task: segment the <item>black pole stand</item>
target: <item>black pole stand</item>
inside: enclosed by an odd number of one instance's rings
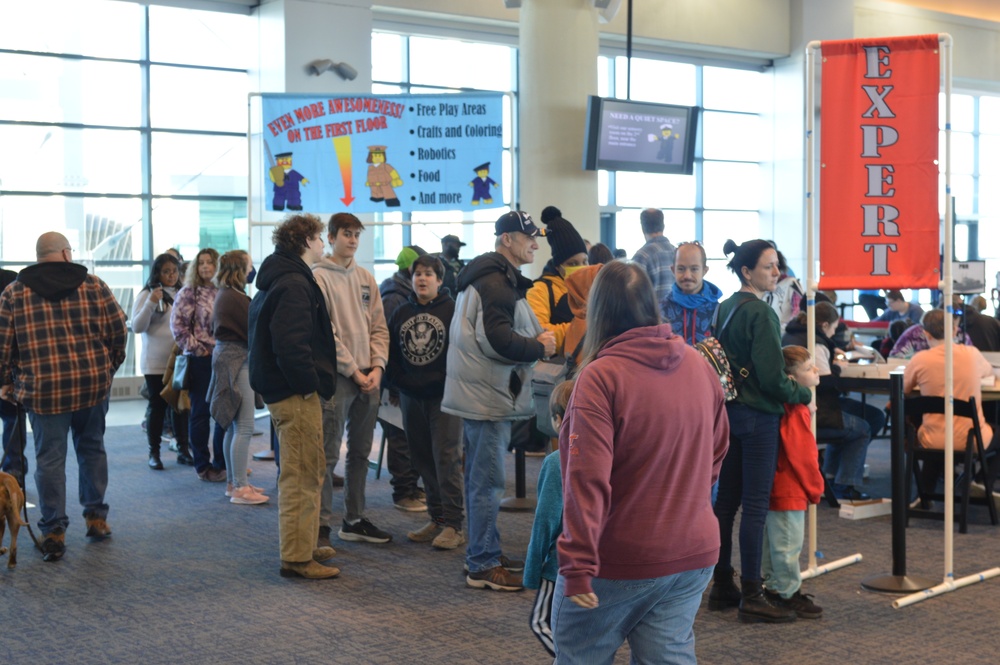
[[[862,587],[868,590],[892,593],[910,593],[930,588],[938,584],[939,580],[920,577],[908,576],[906,572],[906,513],[908,502],[908,489],[909,481],[905,472],[905,420],[903,410],[903,377],[901,373],[892,373],[890,377],[891,431],[892,535],[892,575],[873,576],[862,581]]]
[[[519,447],[514,450],[515,458],[515,496],[502,499],[500,503],[500,509],[513,512],[518,511],[533,511],[536,506],[536,499],[526,497],[526,482],[525,451],[523,447]]]

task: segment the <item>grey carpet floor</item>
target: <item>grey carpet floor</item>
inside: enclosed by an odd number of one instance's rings
[[[245,664],[326,663],[545,663],[550,661],[527,627],[534,592],[506,594],[465,588],[461,551],[443,552],[405,540],[405,531],[421,526],[426,515],[400,512],[392,507],[388,474],[368,479],[368,513],[372,521],[395,534],[390,545],[335,542],[341,577],[327,581],[288,580],[278,577],[277,516],[274,464],[251,461],[253,483],[271,490],[272,503],[262,506],[235,506],[223,497],[223,485],[199,481],[191,468],[177,466],[166,453],[167,471],[154,473],[145,467],[144,438],[137,425],[108,428],[112,539],[99,543],[87,543],[76,497],[76,465],[67,463],[70,525],[65,559],[57,563],[43,563],[23,528],[18,568],[0,570],[0,664],[196,663]],[[826,610],[822,619],[780,626],[740,625],[734,612],[711,613],[703,606],[695,625],[698,659],[703,663],[829,664],[902,663],[997,663],[1000,645],[993,628],[1000,609],[1000,578],[898,610],[891,609],[893,596],[862,590],[861,579],[892,572],[889,517],[849,522],[824,505],[819,510],[820,549],[829,560],[861,552],[863,562],[806,582],[804,588]],[[1000,528],[989,526],[985,508],[975,507],[969,534],[955,536],[955,569],[958,577],[1000,565]],[[939,579],[943,576],[941,522],[915,521],[907,532],[908,573]],[[518,556],[525,552],[532,518],[531,513],[503,513],[499,521],[505,550]],[[888,486],[887,441],[872,444],[870,490],[886,495]],[[541,459],[527,459],[530,496]],[[628,648],[623,646],[614,662],[628,663]],[[267,447],[263,437],[255,437],[252,451]],[[513,488],[513,460],[508,458],[508,485]]]

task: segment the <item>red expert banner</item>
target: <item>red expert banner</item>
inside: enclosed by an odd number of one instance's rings
[[[939,40],[937,35],[822,42],[821,176],[820,187],[820,289],[885,288],[936,288],[939,282],[938,145]]]

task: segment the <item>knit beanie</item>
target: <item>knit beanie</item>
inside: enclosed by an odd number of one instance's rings
[[[587,252],[586,246],[581,236],[570,222],[562,218],[560,210],[553,206],[548,206],[541,212],[541,221],[548,226],[545,236],[549,242],[551,248],[553,264],[559,266],[576,254]]]
[[[407,271],[417,258],[426,254],[424,250],[418,246],[407,246],[402,249],[395,262],[400,271]]]

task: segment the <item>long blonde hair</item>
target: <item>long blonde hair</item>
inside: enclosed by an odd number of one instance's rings
[[[194,289],[200,287],[206,287],[211,285],[211,281],[202,279],[199,274],[198,267],[199,260],[202,255],[206,255],[210,256],[214,265],[218,268],[219,256],[218,251],[213,248],[202,248],[197,254],[188,266],[185,276],[185,285]]]

